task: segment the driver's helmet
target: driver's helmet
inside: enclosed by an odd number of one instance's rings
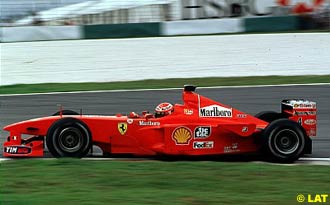
[[[174,111],[174,107],[171,103],[165,102],[164,103],[160,103],[155,109],[155,117],[162,117],[168,115],[169,115]]]

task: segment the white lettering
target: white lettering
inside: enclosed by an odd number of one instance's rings
[[[195,134],[194,138],[197,139],[203,139],[208,138],[211,134],[211,127],[209,126],[202,126],[204,127],[200,126],[202,127],[196,127],[195,130]]]
[[[6,148],[5,152],[8,153],[17,153],[18,149],[17,147],[4,147]]]

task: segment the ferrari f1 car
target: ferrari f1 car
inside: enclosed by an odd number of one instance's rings
[[[145,113],[140,115],[132,113],[126,116],[119,114],[112,116],[81,115],[72,111],[62,110],[51,116],[28,120],[6,126],[4,129],[10,133],[4,145],[3,157],[41,157],[44,153],[44,143],[46,144],[50,153],[55,157],[83,157],[87,155],[94,144],[103,150],[103,154],[130,154],[136,156],[200,156],[251,153],[261,152],[273,160],[285,162],[294,161],[304,154],[311,153],[312,149],[311,137],[316,136],[316,103],[306,100],[299,99],[283,100],[281,113],[265,111],[253,116],[195,93],[195,86],[188,85],[183,88],[183,104],[175,104],[173,113],[163,117],[157,117],[153,114]]]

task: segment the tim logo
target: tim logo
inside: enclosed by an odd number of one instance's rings
[[[194,138],[197,139],[204,139],[208,138],[211,134],[211,127],[209,126],[199,126],[201,127],[196,127],[194,133]]]
[[[5,147],[4,150],[5,148],[4,152],[8,153],[15,154],[18,152],[18,147]]]

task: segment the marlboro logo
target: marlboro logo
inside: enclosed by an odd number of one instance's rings
[[[200,117],[232,117],[232,108],[227,108],[217,105],[213,105],[209,106],[200,108]]]

